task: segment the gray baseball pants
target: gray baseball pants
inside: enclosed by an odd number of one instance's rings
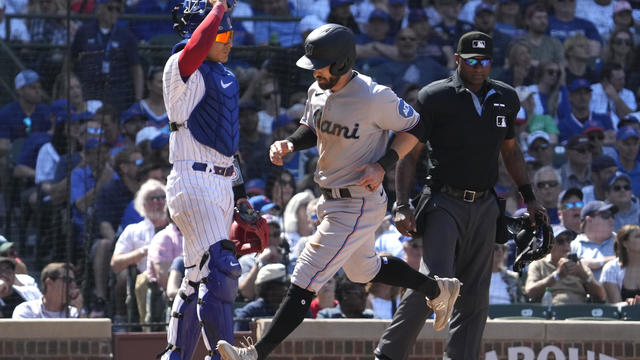
[[[451,318],[446,347],[446,358],[457,360],[473,360],[479,358],[482,336],[488,312],[489,292],[493,247],[495,242],[496,222],[500,211],[494,193],[490,192],[482,198],[472,203],[441,193],[435,193],[426,205],[424,220],[423,249],[423,262],[420,271],[426,274],[437,275],[441,277],[457,277],[463,284]],[[427,318],[434,312],[427,306],[424,296],[409,289],[403,298],[394,316],[391,325],[385,330],[375,351],[393,360],[406,360],[410,351]]]

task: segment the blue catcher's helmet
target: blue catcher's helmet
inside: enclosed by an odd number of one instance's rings
[[[186,39],[190,38],[197,27],[201,23],[214,6],[207,0],[185,0],[182,5],[176,5],[172,12],[174,24],[173,26],[180,36]],[[222,19],[217,33],[222,33],[232,30],[231,20],[227,11]],[[226,0],[228,9],[232,9],[236,5],[236,0]]]

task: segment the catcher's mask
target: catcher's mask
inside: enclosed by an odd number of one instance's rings
[[[517,247],[516,258],[513,267],[514,271],[520,272],[531,262],[542,258],[547,255],[550,251],[554,241],[553,231],[550,225],[543,221],[542,217],[536,217],[536,225],[532,226],[529,214],[527,213],[518,218],[506,217],[507,225],[509,233],[515,241]]]

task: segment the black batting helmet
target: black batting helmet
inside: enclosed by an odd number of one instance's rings
[[[330,65],[330,74],[337,76],[342,75],[349,71],[355,62],[356,52],[354,34],[350,29],[344,26],[336,24],[326,24],[315,29],[308,35],[305,41],[305,55],[300,58],[296,64],[299,67],[310,70],[320,69]]]

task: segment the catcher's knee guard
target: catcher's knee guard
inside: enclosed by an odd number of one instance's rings
[[[191,358],[199,336],[200,326],[197,315],[197,291],[199,284],[191,281],[185,280],[182,285],[177,297],[175,299],[171,311],[171,316],[167,333],[168,345],[161,357],[162,360],[189,360]]]
[[[241,274],[241,268],[234,254],[234,244],[228,240],[221,240],[209,248],[209,258],[206,264],[209,274],[201,280],[197,310],[202,327],[203,339],[211,357],[216,357],[220,356],[214,352],[218,341],[222,339],[233,344],[233,303],[237,295],[238,285],[238,279]]]

